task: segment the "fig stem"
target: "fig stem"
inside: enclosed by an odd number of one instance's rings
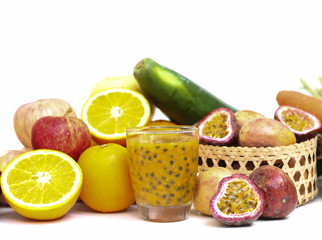
[[[63,117],[66,117],[73,111],[71,107],[69,107],[64,114]]]

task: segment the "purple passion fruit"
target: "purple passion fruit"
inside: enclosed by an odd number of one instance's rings
[[[298,143],[307,140],[316,136],[319,131],[321,127],[321,123],[319,119],[314,115],[310,113],[300,109],[293,107],[284,105],[281,106],[275,111],[274,118],[282,123],[290,129],[295,135]]]
[[[230,177],[223,178],[219,184],[218,190],[212,198],[210,202],[210,209],[213,216],[216,220],[223,224],[228,225],[249,225],[260,217],[264,209],[265,203],[264,195],[261,189],[258,188],[248,176],[241,174],[235,174]]]
[[[222,145],[229,146],[235,144],[236,140],[238,137],[237,123],[233,111],[227,108],[217,108],[211,112],[201,120],[199,122],[197,125],[199,129],[199,137],[200,143],[205,144],[215,145],[224,146]]]
[[[234,115],[236,119],[238,128],[240,130],[243,125],[248,121],[256,118],[265,117],[265,116],[261,114],[251,110],[240,110],[236,112],[235,111]]]
[[[283,218],[290,214],[296,207],[298,202],[297,191],[293,181],[291,179],[283,170],[274,166],[266,165],[258,168],[253,171],[249,176],[256,185],[264,192],[265,202],[265,207],[262,216],[264,218],[276,219]]]
[[[289,130],[290,129],[280,122],[274,119],[268,118],[256,118],[245,123],[240,130],[239,135],[239,145],[243,147],[268,147],[285,146],[290,145],[296,143],[296,138],[293,132]]]
[[[199,173],[197,177],[194,196],[193,203],[195,209],[201,213],[207,215],[211,216],[212,214],[209,207],[209,203],[211,199],[217,191],[218,189],[219,182],[225,177],[231,176],[232,172],[227,168],[221,167],[213,167],[205,170]]]

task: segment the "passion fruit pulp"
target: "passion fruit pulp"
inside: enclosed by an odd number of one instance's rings
[[[227,225],[249,225],[260,217],[264,209],[265,203],[264,195],[261,189],[258,188],[248,176],[241,174],[233,174],[232,176],[224,178],[219,182],[218,190],[215,194],[210,201],[210,210],[214,218],[221,223]]]
[[[321,127],[321,123],[319,119],[314,115],[310,113],[300,109],[290,106],[282,105],[275,111],[274,118],[282,123],[286,126],[295,134],[297,143],[307,140],[316,136],[318,132]]]
[[[200,143],[205,144],[215,145],[224,146],[222,145],[229,146],[235,144],[238,137],[237,123],[233,111],[227,108],[221,107],[223,108],[218,108],[212,111],[201,120],[198,122],[197,126],[199,129],[199,137]]]

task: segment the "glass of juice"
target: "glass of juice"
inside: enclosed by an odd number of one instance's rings
[[[193,126],[187,126],[179,125],[177,126],[150,126],[127,129],[127,147],[130,157],[129,164],[132,183],[139,215],[142,219],[157,222],[171,222],[184,220],[188,218],[192,203],[196,181],[198,165],[198,155],[199,143],[198,128]]]

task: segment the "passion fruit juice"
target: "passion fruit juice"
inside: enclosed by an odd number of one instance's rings
[[[171,213],[170,209],[174,209],[183,207],[189,210],[192,202],[195,187],[198,164],[198,155],[199,141],[198,137],[175,132],[177,133],[162,134],[157,136],[150,134],[134,135],[127,138],[127,147],[130,157],[129,165],[133,189],[135,194],[136,202],[139,207],[150,207],[151,209],[162,208],[170,217]]]

